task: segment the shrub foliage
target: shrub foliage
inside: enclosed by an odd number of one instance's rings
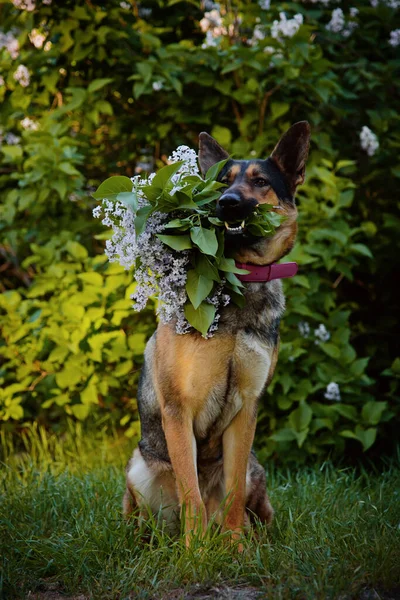
[[[0,249],[1,268],[0,415],[5,427],[19,429],[33,419],[60,430],[68,417],[83,420],[91,416],[122,427],[133,437],[139,432],[135,395],[145,341],[156,327],[151,309],[139,316],[131,310],[132,274],[104,260],[103,245],[107,235],[90,214],[94,204],[89,192],[110,175],[131,176],[163,166],[166,156],[181,143],[196,148],[199,131],[206,130],[236,157],[267,157],[283,131],[292,123],[306,118],[312,125],[312,145],[306,183],[299,191],[299,242],[289,258],[300,263],[300,274],[285,284],[287,300],[278,370],[260,406],[259,443],[265,454],[301,460],[310,454],[343,453],[351,444],[364,450],[391,437],[399,410],[398,380],[400,372],[397,343],[395,282],[392,273],[398,250],[398,199],[400,130],[397,109],[400,89],[398,47],[400,23],[397,0],[379,0],[353,8],[330,2],[277,3],[240,1],[233,5],[173,1],[88,3],[16,0],[1,4],[0,61],[1,164]]]

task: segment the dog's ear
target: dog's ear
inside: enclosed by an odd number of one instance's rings
[[[293,125],[281,138],[272,153],[270,158],[273,160],[280,170],[286,177],[289,184],[290,192],[294,194],[297,186],[305,181],[305,167],[309,151],[310,137],[310,124],[304,120]]]
[[[208,169],[216,163],[228,158],[229,154],[219,145],[215,139],[205,132],[199,134],[199,162],[201,171],[204,177],[208,170]]]

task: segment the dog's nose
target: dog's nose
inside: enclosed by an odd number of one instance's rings
[[[239,195],[231,192],[231,193],[223,195],[219,198],[219,204],[221,208],[233,209],[239,206],[241,200]]]

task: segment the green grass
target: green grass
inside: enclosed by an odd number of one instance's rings
[[[147,542],[141,539],[133,524],[127,524],[121,517],[121,499],[124,488],[123,468],[132,442],[98,434],[86,438],[78,427],[61,441],[34,430],[24,438],[25,450],[16,454],[9,440],[3,435],[3,452],[8,456],[1,472],[1,531],[0,552],[2,563],[1,584],[4,598],[26,598],[29,592],[53,588],[66,595],[83,594],[89,598],[163,598],[172,590],[181,590],[169,598],[201,597],[199,590],[225,585],[244,590],[243,598],[249,597],[251,586],[260,589],[271,598],[360,598],[380,598],[395,597],[400,577],[400,471],[395,459],[380,473],[337,468],[327,463],[314,468],[301,468],[289,471],[273,469],[268,476],[270,496],[277,515],[269,532],[261,527],[245,540],[245,552],[240,555],[228,544],[224,535],[211,529],[203,542],[197,540],[189,551],[184,549],[181,538],[171,538],[150,523]]]

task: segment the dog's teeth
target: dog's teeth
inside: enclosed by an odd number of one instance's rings
[[[225,221],[225,226],[228,231],[232,233],[239,233],[243,231],[244,227],[244,220],[241,225],[236,227],[232,227],[226,222]]]

